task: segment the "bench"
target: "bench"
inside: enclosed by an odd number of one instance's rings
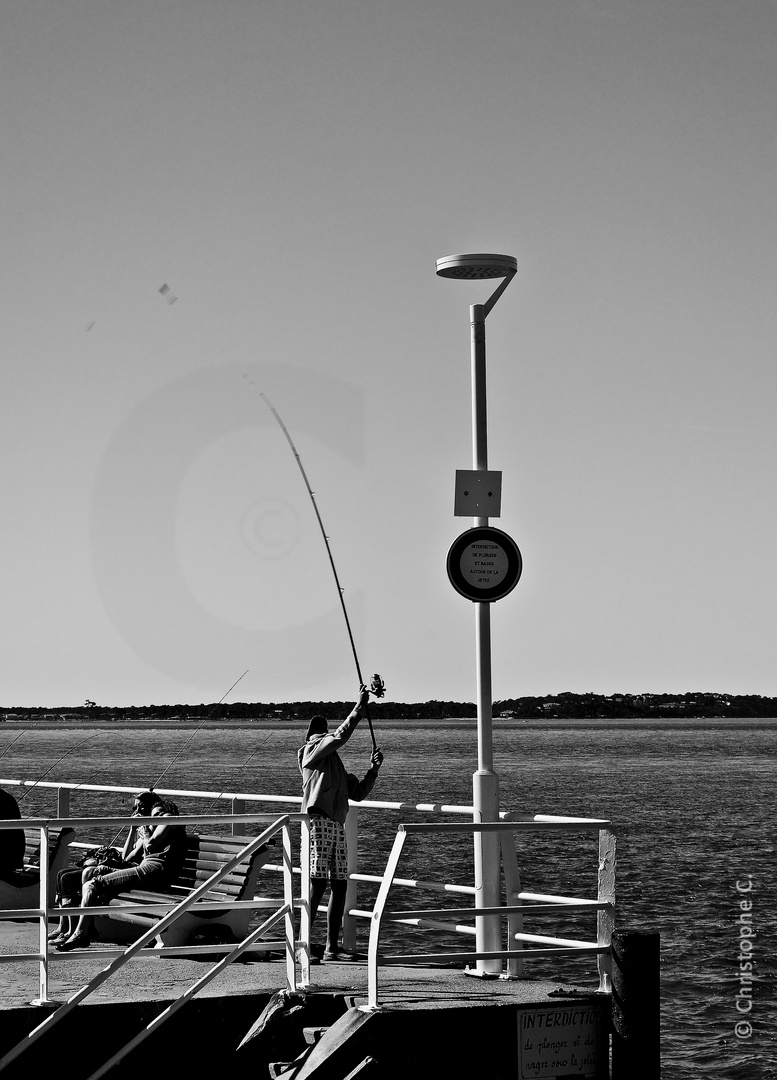
[[[0,910],[9,910],[31,908],[38,908],[40,903],[40,830],[36,828],[25,828],[25,851],[23,868],[7,872],[0,880]],[[53,906],[56,889],[57,873],[67,865],[69,858],[68,842],[75,834],[72,828],[64,828],[60,830],[50,830],[48,838],[49,842],[48,861],[49,871],[48,894],[48,904]]]
[[[207,836],[187,835],[187,852],[182,869],[167,891],[162,892],[134,889],[123,892],[109,901],[111,912],[98,913],[95,918],[95,930],[100,939],[123,943],[134,941],[158,922],[166,913],[125,912],[121,908],[131,905],[179,902],[200,886],[246,846],[251,837],[235,836]],[[174,947],[188,944],[238,942],[247,936],[252,912],[249,908],[197,911],[196,905],[176,918],[174,923],[156,937],[156,947]],[[203,901],[244,901],[253,899],[261,870],[273,854],[271,841],[234,868],[203,897]]]

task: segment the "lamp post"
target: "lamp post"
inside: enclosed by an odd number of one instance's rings
[[[436,272],[439,276],[462,280],[503,279],[485,304],[470,306],[471,343],[473,471],[488,472],[485,319],[517,271],[517,260],[511,256],[495,254],[459,254],[438,259]],[[475,602],[476,622],[478,767],[473,776],[473,822],[497,822],[499,818],[499,781],[493,767],[491,657],[490,602]],[[475,908],[498,908],[501,902],[500,849],[499,834],[495,831],[474,833]],[[478,952],[501,951],[501,918],[497,915],[476,918],[476,948]],[[473,973],[485,977],[498,975],[502,968],[500,959],[479,960]],[[473,527],[488,527],[489,519],[481,513],[473,517]]]

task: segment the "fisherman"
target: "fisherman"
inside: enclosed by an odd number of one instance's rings
[[[0,878],[19,870],[23,867],[26,841],[24,831],[20,829],[0,829]],[[0,787],[0,820],[21,820],[21,814],[17,799],[11,794]]]
[[[122,892],[136,888],[163,890],[182,866],[186,850],[185,828],[164,821],[159,823],[132,827],[121,855],[126,864],[123,868],[115,869],[107,865],[100,865],[94,868],[90,877],[84,872],[81,906],[86,907],[107,904],[110,899]],[[167,818],[177,816],[178,810],[174,803],[163,799],[151,790],[136,795],[133,815]],[[94,915],[81,915],[73,934],[54,945],[58,951],[68,951],[90,945]]]
[[[345,824],[350,799],[357,802],[367,797],[373,788],[383,761],[383,754],[377,747],[373,750],[370,768],[361,781],[353,774],[346,771],[338,752],[350,738],[366,710],[369,691],[362,685],[358,701],[345,721],[330,735],[326,717],[315,715],[310,720],[305,743],[298,751],[298,764],[302,775],[303,795],[301,810],[310,814],[310,889],[309,904],[311,927],[326,888],[330,887],[324,960],[336,960],[339,955],[339,940],[345,905],[348,872]]]

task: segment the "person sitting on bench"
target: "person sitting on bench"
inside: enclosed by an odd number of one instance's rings
[[[145,791],[136,796],[134,813],[162,820],[158,824],[133,827],[124,848],[127,866],[117,870],[105,865],[95,867],[93,876],[83,882],[81,907],[102,905],[118,894],[134,888],[164,890],[181,868],[186,854],[186,841],[185,828],[166,821],[179,813],[175,804],[163,799],[152,791]],[[90,945],[94,916],[82,914],[73,933],[54,945],[58,951],[68,951]]]

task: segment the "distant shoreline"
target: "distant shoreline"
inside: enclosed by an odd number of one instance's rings
[[[494,729],[525,729],[529,730],[568,729],[644,729],[674,730],[712,728],[765,729],[777,725],[777,717],[677,717],[655,718],[649,717],[621,718],[603,717],[581,718],[507,718],[493,717]],[[224,720],[184,721],[154,718],[146,721],[75,720],[59,721],[4,721],[0,726],[0,734],[4,728],[11,730],[74,730],[88,728],[98,730],[127,730],[155,728],[169,730],[195,730],[201,727],[213,729],[307,730],[308,719],[237,721]],[[452,717],[439,719],[379,719],[380,729],[404,730],[413,729],[444,729],[450,726],[476,729],[477,719]]]

